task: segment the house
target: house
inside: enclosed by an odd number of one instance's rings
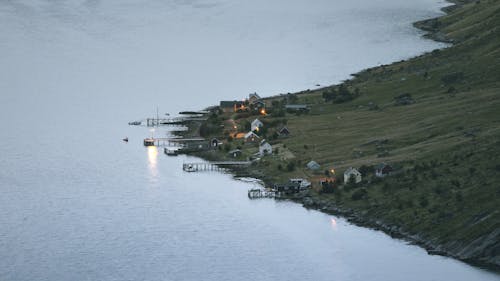
[[[381,163],[375,167],[375,175],[378,177],[384,177],[390,174],[393,170],[392,166],[389,165],[385,163]]]
[[[289,193],[296,193],[307,189],[311,187],[311,183],[308,181],[304,179],[300,178],[296,178],[292,179],[289,179],[288,183],[282,184],[275,184],[273,189],[276,191],[280,192]]]
[[[262,140],[259,146],[259,155],[262,156],[267,155],[271,155],[273,151],[272,147],[266,140]]]
[[[307,166],[308,169],[315,171],[319,170],[321,167],[318,163],[314,161],[309,161],[311,162],[308,162],[306,166]]]
[[[259,100],[255,101],[251,103],[250,104],[251,108],[254,110],[258,110],[265,109],[266,105],[265,102],[261,101],[262,100]]]
[[[262,98],[256,93],[252,93],[250,95],[249,93],[249,97],[248,100],[250,104],[256,103],[255,102],[260,100]]]
[[[294,182],[288,182],[284,184],[275,184],[273,189],[276,191],[286,193],[295,193],[300,191],[300,183]]]
[[[240,101],[221,101],[220,104],[220,108],[224,113],[228,113],[242,111],[246,110],[246,107],[244,102]]]
[[[213,138],[210,143],[210,145],[212,148],[216,148],[220,145],[222,145],[222,142],[216,138]]]
[[[290,134],[290,133],[289,129],[285,126],[283,127],[278,131],[278,135],[284,137],[289,136]]]
[[[307,105],[295,104],[287,104],[289,105],[285,105],[285,107],[286,111],[291,112],[308,112],[309,110],[308,106]]]
[[[312,183],[307,180],[302,178],[293,178],[288,180],[290,181],[288,182],[294,183],[298,183],[301,190],[303,190],[311,187]]]
[[[258,131],[259,129],[259,128],[263,127],[264,124],[258,119],[255,119],[251,124],[251,131]]]
[[[242,151],[238,149],[234,149],[236,150],[232,150],[227,153],[231,156],[231,157],[236,158],[242,155]]]
[[[357,183],[361,182],[362,178],[362,174],[355,168],[351,167],[344,172],[344,183],[349,183],[351,177],[354,178],[354,182]]]
[[[250,143],[254,143],[258,141],[261,138],[257,135],[252,131],[251,131],[247,133],[244,137],[245,142]]]

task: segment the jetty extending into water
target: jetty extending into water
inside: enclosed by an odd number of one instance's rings
[[[184,163],[183,166],[183,170],[187,172],[210,171],[222,171],[231,168],[238,168],[247,166],[251,164],[253,162],[249,161],[219,161],[217,162],[208,162],[188,163]]]
[[[203,138],[147,138],[145,139],[144,140],[144,146],[148,146],[167,147],[185,147],[189,143],[198,143],[205,142],[209,143]]]
[[[248,197],[251,199],[270,198],[276,198],[280,197],[281,193],[273,190],[255,189],[252,189],[248,190]]]

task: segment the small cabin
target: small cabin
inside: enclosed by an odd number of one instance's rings
[[[350,179],[352,178],[354,179],[354,183],[358,183],[362,181],[362,174],[355,168],[351,167],[345,171],[344,174],[344,183],[349,183]]]
[[[290,132],[288,128],[286,127],[288,126],[286,126],[282,127],[278,132],[278,135],[284,137],[286,137],[290,135]]]
[[[238,149],[234,149],[236,150],[232,150],[228,152],[228,155],[234,158],[240,157],[242,155],[242,151]]]
[[[306,166],[309,170],[316,171],[320,169],[322,167],[315,161],[312,161],[308,162]]]
[[[391,174],[393,171],[393,167],[385,163],[381,163],[375,167],[375,175],[378,177],[384,177]]]
[[[262,140],[259,146],[259,155],[262,156],[267,155],[271,155],[273,153],[273,149],[271,145],[265,140]]]
[[[210,141],[210,145],[212,148],[216,148],[221,145],[222,145],[222,142],[216,138],[214,138]]]
[[[260,137],[252,131],[251,131],[246,134],[245,133],[244,139],[246,143],[255,143],[259,141],[260,139]]]
[[[251,126],[251,131],[257,131],[262,127],[265,125],[258,119],[254,119],[256,120],[252,121]]]

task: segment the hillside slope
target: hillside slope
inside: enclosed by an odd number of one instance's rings
[[[278,138],[271,142],[280,149],[273,156],[265,157],[249,171],[249,175],[263,179],[267,183],[282,182],[292,177],[307,177],[316,185],[313,191],[294,197],[309,207],[346,215],[356,222],[382,229],[392,234],[408,238],[436,253],[445,254],[473,263],[500,269],[500,1],[482,0],[464,4],[451,10],[446,16],[417,23],[418,27],[430,32],[428,36],[440,40],[453,43],[452,47],[434,51],[412,59],[363,71],[341,85],[266,99],[268,104],[274,103],[273,113],[261,118],[269,128],[267,137],[284,122],[292,134],[287,138]],[[362,168],[363,181],[355,185],[340,185],[331,193],[326,193],[318,183],[333,168],[339,175],[350,166]],[[398,172],[381,180],[373,176],[373,166],[382,162],[391,163]],[[306,114],[274,114],[286,103],[307,104],[311,110]],[[238,126],[256,117],[220,115],[217,120],[234,119]],[[320,173],[307,170],[304,164],[313,159],[323,166]],[[256,150],[240,144],[245,156]]]

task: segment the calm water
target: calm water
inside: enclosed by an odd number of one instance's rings
[[[451,259],[427,255],[424,250],[390,238],[382,233],[350,225],[341,219],[305,209],[292,203],[248,200],[245,192],[256,184],[234,180],[225,174],[186,174],[181,171],[181,162],[191,160],[184,157],[169,158],[154,149],[145,149],[140,142],[148,133],[147,129],[126,126],[127,122],[153,114],[157,105],[162,113],[202,108],[221,99],[238,98],[255,91],[263,95],[299,90],[340,81],[362,68],[405,58],[441,46],[437,43],[420,38],[421,33],[411,27],[410,23],[421,18],[436,16],[444,3],[434,0],[404,1],[397,0],[277,1],[221,1],[57,0],[0,0],[0,194],[0,280],[357,280],[499,280],[498,276]],[[120,142],[125,135],[132,140],[127,144]]]

